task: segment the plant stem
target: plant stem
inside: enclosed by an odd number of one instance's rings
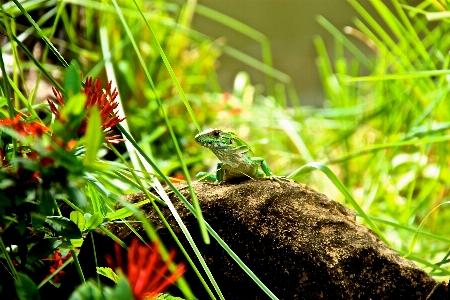
[[[15,280],[18,278],[18,275],[16,270],[8,253],[1,237],[0,235],[0,249],[4,254],[10,268],[13,276]]]
[[[74,250],[70,250],[71,253],[75,263],[75,265],[77,269],[80,279],[82,283],[85,283],[86,281],[83,274],[81,267],[78,260],[76,252]]]

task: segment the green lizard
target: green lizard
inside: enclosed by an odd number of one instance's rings
[[[210,174],[206,172],[201,172],[196,175],[196,179],[200,180],[204,179],[211,182],[235,181],[240,179],[249,178],[263,177],[276,180],[286,177],[281,176],[277,176],[273,174],[267,163],[263,158],[255,157],[249,146],[232,132],[225,132],[219,129],[208,129],[195,136],[195,141],[204,147],[209,148],[217,157],[220,161],[217,166],[216,174]]]

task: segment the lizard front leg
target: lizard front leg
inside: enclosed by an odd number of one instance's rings
[[[217,165],[216,169],[216,173],[214,174],[207,172],[199,172],[196,176],[196,180],[201,181],[205,180],[205,181],[214,183],[215,182],[222,182],[223,178],[222,168],[223,164],[224,163],[220,162]]]
[[[254,164],[262,168],[263,174],[258,170],[258,175],[263,175],[263,177],[273,180],[275,180],[279,181],[279,179],[286,179],[286,177],[284,176],[278,176],[274,174],[273,173],[270,168],[266,161],[263,158],[259,157],[253,157],[249,159],[252,161],[253,165]]]

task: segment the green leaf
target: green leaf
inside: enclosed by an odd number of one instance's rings
[[[103,216],[100,212],[96,212],[88,219],[87,220],[86,225],[86,229],[89,230],[95,230],[103,221]]]
[[[107,293],[105,298],[109,300],[124,299],[134,299],[131,288],[130,287],[128,282],[124,276],[120,276],[119,281],[113,289],[108,293]]]
[[[118,219],[125,218],[132,215],[134,213],[127,208],[125,207],[123,208],[121,208],[113,212],[106,215],[105,218],[109,220],[113,220]],[[148,203],[150,203],[150,201],[148,200],[144,200],[133,204],[133,206],[138,207]]]
[[[86,220],[81,212],[77,211],[72,211],[70,214],[70,220],[74,222],[78,227],[82,232],[85,229],[86,221]]]
[[[82,245],[84,241],[84,239],[82,238],[80,239],[70,239],[70,242],[73,247],[80,248]]]
[[[28,276],[28,275],[22,273],[18,273],[18,277],[14,282],[14,283],[16,290],[17,295],[20,300],[39,300],[41,299],[36,285]]]
[[[97,158],[97,154],[99,150],[102,143],[103,137],[101,119],[99,109],[94,105],[90,111],[89,121],[88,119],[86,134],[85,135],[85,140],[87,141],[85,154],[83,160],[83,165],[87,167],[91,166],[91,167],[95,166],[95,162]]]
[[[119,281],[119,277],[111,268],[107,267],[97,267],[96,269],[98,274],[102,275],[110,279],[116,283],[120,282]]]
[[[69,67],[66,71],[65,75],[64,76],[64,80],[63,85],[65,93],[65,95],[64,93],[65,99],[69,99],[73,96],[80,93],[81,85],[80,73],[78,65],[76,61],[72,60]]]
[[[101,292],[93,282],[89,281],[81,285],[73,292],[69,298],[69,300],[100,300],[104,299]],[[134,299],[132,298],[122,298],[125,299]]]
[[[0,11],[1,14],[4,14],[8,17],[12,19],[15,19],[13,16],[9,14],[2,10],[3,11]]]
[[[450,201],[446,201],[438,205],[431,210],[423,219],[420,224],[415,233],[412,241],[408,251],[404,256],[405,258],[409,256],[412,252],[416,243],[418,237],[419,231],[424,223],[428,218],[435,210],[440,208],[442,205],[446,204],[450,204]]]
[[[51,227],[55,230],[58,235],[61,235],[68,239],[78,239],[82,237],[81,234],[80,230],[76,224],[70,220],[64,217],[58,216],[51,216],[47,217],[45,222]]]
[[[85,109],[85,104],[87,100],[86,94],[82,93],[77,93],[69,98],[65,98],[68,99],[65,103],[65,105],[61,112],[62,117],[65,119],[73,119],[69,117],[71,116],[78,116],[82,115],[83,117],[86,112]]]
[[[73,183],[69,182],[69,183],[66,187],[67,192],[69,200],[80,208],[84,210],[85,209],[87,205],[87,201],[85,196],[82,192],[79,187],[78,187]]]
[[[39,214],[45,216],[53,215],[55,204],[53,197],[53,196],[50,190],[46,188],[44,188],[40,185],[39,187],[38,185],[37,198],[39,201]],[[42,227],[44,221],[41,219],[37,219],[33,218],[32,223],[33,227],[37,229]]]
[[[13,0],[13,1],[23,14],[33,26],[44,42],[46,43],[49,48],[62,64],[65,68],[69,65],[67,63],[61,55],[56,48],[50,41],[38,25],[28,13],[21,4],[18,0]]]
[[[59,247],[59,246],[62,242],[56,238],[54,237],[50,237],[52,238],[46,238],[33,245],[28,254],[28,260],[31,262],[44,258],[48,257],[51,253],[53,253],[55,249]]]
[[[88,183],[86,186],[87,186],[87,194],[91,201],[91,204],[93,208],[94,213],[97,212],[101,212],[101,203],[100,199],[99,194],[92,186],[92,185]]]
[[[4,97],[0,97],[0,107],[6,106],[7,104],[7,99]]]

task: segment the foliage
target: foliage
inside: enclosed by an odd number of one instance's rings
[[[200,127],[216,127],[232,131],[249,144],[257,156],[264,156],[276,175],[287,175],[315,187],[335,199],[349,203],[372,229],[394,249],[419,263],[434,276],[448,277],[448,207],[449,160],[448,155],[448,75],[449,57],[447,7],[440,1],[425,1],[414,7],[404,1],[394,0],[390,8],[380,1],[370,2],[382,23],[377,20],[357,1],[348,1],[361,16],[342,32],[321,16],[316,20],[335,37],[334,50],[318,36],[314,41],[318,55],[317,62],[326,99],[323,108],[300,107],[290,77],[272,67],[269,41],[263,34],[239,22],[191,1],[181,4],[163,1],[12,1],[2,4],[1,25],[9,39],[1,48],[0,66],[3,74],[0,103],[0,154],[2,167],[0,171],[0,259],[7,267],[2,269],[2,295],[12,295],[20,299],[39,299],[39,292],[45,284],[64,285],[64,267],[74,264],[80,277],[71,299],[107,299],[130,298],[133,293],[129,276],[98,265],[99,272],[117,279],[118,284],[113,289],[85,279],[77,258],[80,248],[89,232],[99,229],[123,246],[127,246],[103,227],[103,223],[118,220],[126,224],[126,218],[133,215],[141,222],[150,240],[157,240],[157,233],[138,207],[148,202],[158,211],[156,202],[169,207],[207,276],[202,275],[191,258],[185,257],[212,299],[224,297],[185,226],[158,181],[163,180],[199,219],[199,227],[207,244],[210,234],[271,298],[277,298],[202,218],[198,203],[189,203],[173,185],[171,181],[190,181],[190,176],[215,164],[213,155],[199,149],[192,138]],[[212,18],[261,43],[263,61],[248,56],[191,28],[191,20],[197,14]],[[215,70],[217,60],[223,54],[239,59],[268,76],[266,87],[254,86],[248,73],[238,72],[233,91],[222,92]],[[118,195],[139,191],[145,192],[148,200],[133,205],[122,201]],[[185,299],[194,297],[181,276],[176,283]],[[169,253],[162,244],[157,248],[163,262],[171,262]],[[181,251],[187,255],[176,234],[169,228]],[[168,294],[160,294],[157,299],[178,299]],[[355,45],[357,39],[368,48],[364,51]],[[7,56],[13,58],[13,64],[5,65]],[[154,186],[157,196],[148,191],[149,185]],[[322,172],[307,173],[312,167]],[[104,86],[92,76],[110,84]]]

